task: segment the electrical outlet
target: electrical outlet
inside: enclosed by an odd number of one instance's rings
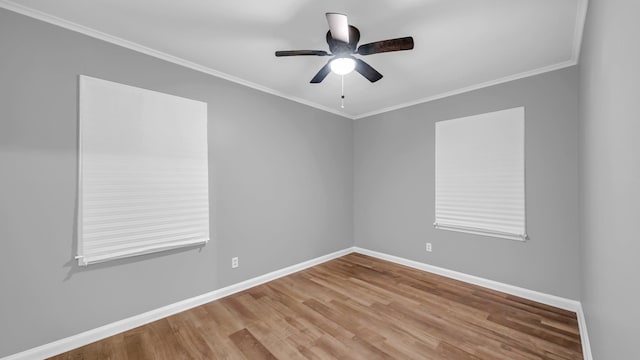
[[[239,261],[238,257],[233,257],[231,262],[232,264],[232,268],[238,268],[239,266]]]
[[[426,251],[428,252],[432,252],[432,244],[430,243],[426,243]]]

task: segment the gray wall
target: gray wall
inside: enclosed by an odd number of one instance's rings
[[[153,58],[0,9],[0,357],[40,345],[131,316],[220,288],[233,283],[352,246],[352,121]],[[79,73],[203,101],[209,103],[210,188],[213,242],[201,249],[184,249],[79,268],[73,258],[75,251],[74,235],[77,185],[77,78]],[[230,269],[231,256],[240,256],[240,269]]]
[[[578,210],[578,141],[577,96],[578,70],[573,67],[358,120],[354,132],[354,212],[355,245],[362,247],[506,283],[573,299],[579,299]],[[434,122],[525,105],[526,189],[526,206],[529,241],[522,242],[434,229]],[[425,242],[433,243],[433,253],[425,252]]]
[[[640,92],[640,47],[638,41],[640,4],[622,0],[591,0],[579,72],[570,68],[367,118],[355,122],[221,80],[0,9],[0,334],[0,357],[24,350],[191,297],[352,245],[358,246],[581,301],[585,308],[595,359],[629,359],[638,354],[635,343],[640,314],[635,302],[639,296],[640,250],[634,226],[640,210],[639,122],[632,108]],[[80,268],[75,264],[75,236],[77,137],[77,77],[79,73],[208,102],[209,118],[212,242],[202,249],[185,249]],[[434,122],[524,105],[526,109],[527,220],[531,240],[525,243],[433,229]],[[230,270],[230,257],[240,256],[240,269]],[[435,245],[433,254],[423,251],[427,240]]]
[[[583,272],[582,283],[582,296],[593,354],[595,359],[638,359],[640,352],[638,345],[640,310],[638,303],[640,296],[640,237],[638,233],[638,221],[640,217],[640,117],[637,112],[640,98],[640,43],[637,38],[640,33],[640,2],[624,0],[591,0],[582,52],[580,68],[580,121],[581,227]]]

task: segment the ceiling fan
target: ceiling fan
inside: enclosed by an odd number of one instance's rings
[[[325,13],[329,26],[329,30],[325,36],[331,53],[321,50],[296,50],[276,51],[274,55],[278,57],[287,56],[330,56],[334,57],[325,64],[310,82],[315,83],[321,83],[331,71],[339,75],[345,75],[354,70],[361,74],[372,83],[381,79],[383,75],[361,59],[355,58],[352,54],[369,55],[380,53],[414,49],[413,37],[407,37],[378,41],[361,45],[355,49],[360,38],[360,31],[355,27],[348,24],[347,16],[339,13]]]

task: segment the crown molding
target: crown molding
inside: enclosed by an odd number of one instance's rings
[[[355,116],[354,120],[364,119],[368,117],[425,103],[481,89],[509,82],[549,72],[572,66],[578,64],[573,60],[566,61],[513,75],[512,75],[470,86],[442,93],[432,96],[384,108]]]
[[[520,79],[576,65],[579,59],[588,6],[588,0],[578,0],[571,56],[569,60],[536,69],[470,86],[445,92],[416,100],[356,115],[351,115],[323,105],[294,96],[226,73],[198,64],[194,62],[159,51],[134,42],[130,41],[57,17],[53,15],[6,0],[0,0],[0,7],[5,9],[97,39],[166,61],[272,95],[276,96],[349,119],[354,120],[362,119],[376,115],[469,92]]]
[[[577,64],[579,60],[581,50],[584,31],[588,9],[588,4],[589,0],[578,0],[574,32],[573,45],[571,59]]]
[[[235,83],[250,88],[286,99],[308,106],[346,118],[353,119],[353,117],[347,114],[325,106],[301,98],[286,94],[274,89],[237,77],[185,59],[171,55],[137,43],[102,32],[55,16],[47,13],[6,0],[0,0],[0,7],[13,12],[29,17],[103,41],[147,55],[187,68]]]

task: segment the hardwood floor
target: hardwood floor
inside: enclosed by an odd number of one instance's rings
[[[340,258],[120,334],[57,356],[52,359],[374,359],[555,359],[582,359],[580,338],[575,313],[358,254],[350,254]]]

